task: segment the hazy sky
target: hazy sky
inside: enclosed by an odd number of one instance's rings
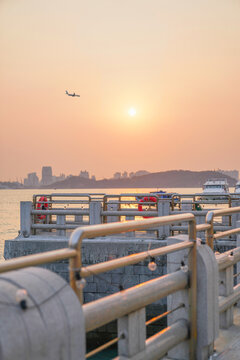
[[[151,171],[162,171],[174,169],[204,170],[213,169],[239,169],[240,113],[240,0],[40,0],[0,0],[0,119],[1,123],[0,140],[0,180],[19,179],[34,171],[40,175],[42,166],[52,165],[55,176],[61,173],[78,175],[81,170],[87,170],[98,178],[109,177],[116,171],[133,171],[144,169]],[[81,98],[72,98],[65,95],[65,91],[80,93]],[[133,107],[136,111],[136,116],[130,116],[127,111]]]

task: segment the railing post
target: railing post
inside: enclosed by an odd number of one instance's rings
[[[158,200],[158,204],[157,209],[158,213],[158,217],[164,216],[168,216],[170,213],[170,205],[169,200],[165,200],[161,199],[162,200]],[[169,225],[166,225],[159,227],[157,231],[157,235],[159,239],[163,239],[169,236],[170,234],[170,227]]]
[[[66,223],[65,215],[57,215],[57,225],[65,225]],[[66,229],[58,229],[57,232],[58,235],[61,236],[65,236],[66,234]]]
[[[120,339],[118,342],[118,353],[119,357],[124,356],[122,357],[130,358],[139,353],[145,349],[146,333],[146,324],[145,326],[146,317],[145,308],[141,309],[133,312],[123,317],[118,319],[118,336]]]
[[[135,232],[133,231],[129,232],[126,232],[126,236],[129,237],[134,237],[135,236]],[[129,220],[133,220],[136,218],[133,216],[126,216],[126,220],[129,221]]]
[[[32,206],[32,202],[30,201],[21,201],[20,204],[20,231],[24,238],[25,237],[29,237],[31,234],[32,217],[31,214]]]
[[[182,305],[183,307],[169,315],[168,316],[168,326],[172,325],[176,321],[179,319],[185,319],[189,322],[189,305],[188,288],[177,292],[168,296],[167,300],[168,312]],[[187,264],[188,266],[188,261],[189,249],[171,253],[167,255],[167,273],[175,272],[180,269],[181,265],[185,266],[186,263],[186,271],[188,271]],[[189,352],[189,340],[187,340],[178,345],[174,348],[169,351],[168,354],[169,357],[178,360],[183,359],[188,360],[190,359]],[[167,245],[171,245],[179,242],[188,241],[188,235],[179,235],[177,236],[169,237],[167,240]]]
[[[219,295],[227,297],[233,293],[233,265],[226,268],[219,272]],[[220,313],[220,328],[228,329],[233,323],[233,307],[229,307],[225,312]]]
[[[240,213],[234,213],[236,214],[232,214],[232,227],[235,228],[240,227]],[[232,203],[232,207],[239,207],[240,205],[240,201],[233,201]],[[237,223],[238,221],[239,225],[237,227]]]
[[[77,224],[81,224],[83,220],[83,215],[75,215],[75,223]]]
[[[197,253],[196,230],[196,222],[194,217],[194,221],[189,222],[188,231],[189,241],[193,242],[193,247],[189,253],[188,261],[189,265],[190,275],[190,283],[189,300],[190,310],[189,308],[190,316],[190,360],[196,360],[197,340]]]
[[[89,204],[89,218],[90,225],[101,224],[101,202],[97,201],[91,201]]]
[[[191,335],[191,339],[182,343],[169,351],[168,356],[171,358],[185,360],[191,359],[204,360],[208,359],[213,352],[213,344],[218,335],[219,322],[218,299],[218,266],[214,254],[208,246],[201,245],[199,241],[196,245],[196,258],[194,254],[194,249],[180,251],[167,255],[167,261],[168,271],[176,271],[182,265],[182,271],[188,271],[187,264],[189,268],[191,289],[183,290],[168,296],[168,310],[173,310],[182,304],[186,305],[168,316],[168,326],[180,319],[187,319],[190,323]],[[168,238],[168,245],[184,241],[188,241],[187,235],[181,235]],[[189,236],[189,240],[194,239],[194,229],[190,229]],[[195,291],[194,279],[196,275],[197,293]],[[193,262],[197,265],[197,274],[195,275],[196,269],[194,269]],[[196,327],[194,330],[194,325],[191,321],[196,322]],[[195,294],[198,296],[195,300]]]
[[[118,211],[119,209],[119,204],[112,204],[110,203],[115,201],[113,200],[109,200],[109,202],[107,204],[107,211]],[[120,221],[120,216],[107,216],[107,223],[116,222]]]
[[[214,247],[214,241],[213,237],[214,233],[213,226],[213,220],[212,218],[210,222],[209,222],[211,226],[211,228],[206,231],[206,243],[213,251]]]

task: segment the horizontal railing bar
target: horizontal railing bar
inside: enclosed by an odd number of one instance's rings
[[[54,197],[82,197],[99,196],[104,196],[107,194],[103,193],[71,193],[53,193],[49,194],[34,194],[33,197],[42,197],[40,196],[51,197],[49,196]]]
[[[147,201],[141,202],[138,200],[128,200],[130,201],[124,200],[120,200],[122,201],[117,201],[105,202],[106,205],[110,206],[114,204],[128,204],[145,205],[149,205],[147,204],[156,205],[157,203],[158,202],[151,201]],[[162,200],[160,199],[156,199],[160,201]]]
[[[196,230],[197,232],[209,230],[211,227],[211,225],[209,224],[200,224],[196,225]]]
[[[182,225],[177,226],[179,225],[172,225],[174,226],[170,226],[170,230],[175,231],[186,231],[188,230],[188,226],[184,225],[180,226]],[[224,231],[222,230],[226,231],[232,228],[231,226],[221,225],[214,225],[214,230],[217,231]],[[206,225],[205,224],[199,224],[198,226],[202,225]],[[199,231],[204,231],[202,230],[196,230]],[[206,224],[207,225],[208,225],[212,226],[209,224]]]
[[[176,321],[176,322],[160,332],[151,337],[146,340],[146,345],[144,350],[131,357],[131,360],[159,359],[166,355],[168,351],[185,340],[189,338],[189,329],[188,324],[186,320],[181,319]],[[124,357],[117,357],[112,360],[119,360]]]
[[[33,229],[49,229],[47,230],[53,229],[62,230],[69,229],[69,230],[73,229],[73,230],[79,227],[79,225],[77,222],[76,225],[64,224],[32,224],[31,227]]]
[[[129,231],[143,230],[150,229],[155,226],[159,226],[171,224],[183,221],[188,222],[195,222],[195,217],[190,213],[188,214],[183,214],[144,219],[145,220],[134,220],[123,222],[117,222],[105,224],[93,225],[90,227],[80,227],[73,232],[70,238],[69,242],[71,247],[77,247],[81,241],[85,238],[89,238],[93,237],[104,236],[113,234],[117,234]]]
[[[173,309],[165,312],[155,317],[150,319],[151,320],[146,321],[146,326],[147,326],[158,321],[163,318],[169,315],[179,309],[185,307],[185,305],[184,304],[180,304],[180,305]]]
[[[63,249],[55,250],[42,253],[24,256],[3,261],[5,262],[0,263],[0,273],[8,271],[16,270],[22,268],[33,266],[65,259],[69,259],[74,257],[77,255],[77,251],[75,249],[65,248]]]
[[[188,286],[188,279],[189,273],[180,270],[176,272],[151,280],[131,288],[86,304],[82,306],[85,320],[85,326],[86,332],[93,330],[138,309],[140,309],[172,293],[185,288]]]
[[[118,342],[121,338],[122,337],[118,337],[116,338],[115,338],[100,346],[86,354],[85,357],[87,360],[90,356],[91,357],[96,354],[97,354],[102,351],[113,345]]]
[[[109,271],[125,266],[136,264],[148,258],[153,257],[153,258],[175,252],[185,249],[193,247],[193,243],[187,241],[183,243],[170,245],[158,248],[135,254],[112,260],[88,266],[82,268],[80,273],[81,277],[86,277]]]
[[[105,211],[101,211],[101,215],[104,216],[143,216],[156,217],[158,216],[158,212],[156,211],[147,211],[129,210],[131,211],[127,210],[121,209],[123,210],[115,211],[110,211],[112,210]]]
[[[37,201],[37,203],[42,204],[89,204],[90,201],[86,200],[48,200],[46,201]]]
[[[234,273],[233,277],[238,277],[240,274],[240,272],[239,272],[235,274]]]
[[[221,313],[225,311],[231,307],[237,302],[239,301],[240,297],[240,283],[233,288],[233,293],[226,297],[220,297],[219,302],[219,312]]]
[[[220,255],[216,255],[216,259],[218,264],[219,271],[220,271],[230,266],[231,266],[240,261],[240,247],[232,250],[230,250]]]
[[[79,210],[66,210],[68,209],[60,210],[54,210],[50,209],[52,210],[32,210],[31,213],[33,215],[89,215],[89,211],[88,209],[84,210],[85,209]]]
[[[240,228],[236,228],[238,229],[232,229],[227,231],[221,232],[223,233],[214,234],[214,239],[218,239],[226,236],[230,236],[235,234],[240,233]]]
[[[214,217],[219,216],[225,215],[229,215],[234,214],[240,212],[240,207],[233,207],[231,208],[225,209],[221,209],[208,212],[211,213],[212,213]]]
[[[205,216],[208,212],[208,210],[198,210],[200,211],[195,210],[190,212],[192,213],[192,214],[196,216]],[[189,211],[185,211],[181,210],[182,211],[176,210],[172,211],[170,211],[170,214],[179,214],[179,212],[184,213],[189,213]]]

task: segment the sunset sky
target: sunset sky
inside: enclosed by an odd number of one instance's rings
[[[180,169],[192,170],[231,169],[240,169],[240,0],[39,0],[0,0],[0,119],[1,123],[0,138],[0,181],[21,179],[31,172],[37,172],[40,177],[42,166],[52,166],[55,176],[61,173],[78,175],[81,170],[87,170],[98,178],[110,177],[116,171],[135,171],[143,169],[153,172]],[[67,97],[65,90],[81,94],[80,98]]]

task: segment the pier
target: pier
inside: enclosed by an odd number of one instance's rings
[[[70,194],[66,200],[63,194],[41,195],[35,195],[33,202],[21,202],[21,225],[19,237],[5,242],[5,261],[0,264],[0,283],[1,349],[4,360],[10,359],[17,355],[19,359],[33,358],[44,359],[36,341],[42,344],[47,359],[59,358],[59,350],[63,359],[85,359],[114,344],[118,346],[118,355],[115,359],[123,360],[158,359],[164,358],[173,359],[237,359],[240,340],[240,319],[238,306],[240,298],[240,200],[229,197],[220,200],[199,198],[194,195],[183,196],[173,195],[168,198],[157,198],[157,202],[150,200],[153,194],[125,194],[108,196],[100,194]],[[99,333],[107,341],[95,349],[86,351],[86,334],[92,334],[89,339],[93,341]],[[58,340],[51,347],[47,337],[53,337],[54,329],[58,329]],[[137,196],[148,198],[144,203],[147,209],[140,209]],[[15,346],[11,345],[21,330],[23,340]],[[41,197],[43,204],[48,204],[43,210],[36,209]],[[165,328],[158,322],[166,318]],[[6,330],[6,313],[10,319]],[[57,316],[64,311],[65,317]],[[196,205],[201,206],[201,210],[196,210]],[[32,322],[32,317],[40,320]],[[22,297],[17,293],[22,290]],[[16,324],[14,318],[20,320]]]

